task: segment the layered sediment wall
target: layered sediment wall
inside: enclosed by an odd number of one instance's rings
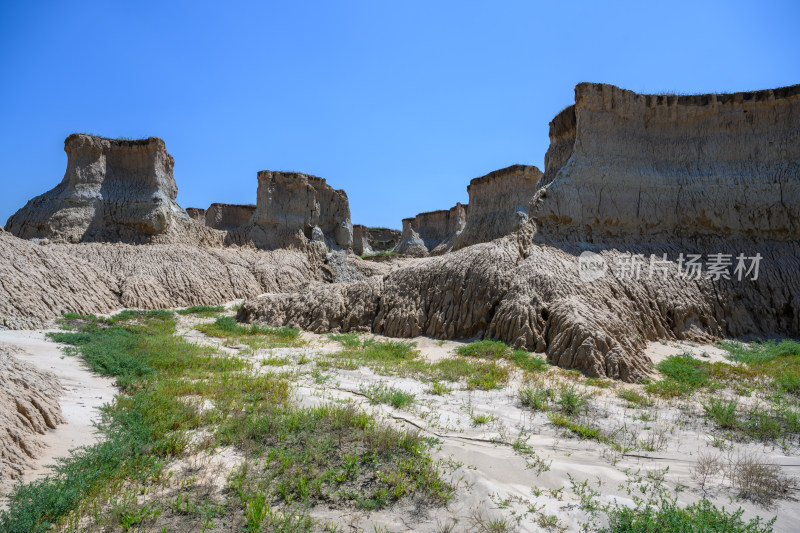
[[[186,212],[191,219],[205,226],[205,220],[206,210],[201,208],[196,208],[190,207],[186,208]]]
[[[349,202],[345,191],[333,189],[323,178],[295,172],[261,171],[258,176],[257,205],[250,221],[234,239],[250,241],[258,247],[272,249],[288,247],[304,247],[312,241],[323,243],[329,248],[343,250],[353,250],[353,231],[350,215]]]
[[[256,206],[251,204],[234,204],[212,203],[205,212],[204,217],[204,222],[206,226],[219,230],[230,231],[245,225],[249,223],[252,216],[256,209]]]
[[[139,140],[116,140],[82,134],[72,134],[65,141],[65,151],[68,157],[67,170],[61,183],[53,189],[31,200],[8,220],[6,230],[22,239],[46,239],[52,242],[90,242],[97,241],[143,243],[176,240],[201,241],[205,244],[221,243],[221,238],[193,227],[189,230],[189,216],[176,202],[177,186],[173,177],[174,160],[166,150],[164,141],[155,137]]]
[[[668,95],[643,95],[606,84],[582,83],[575,88],[575,104],[562,111],[550,124],[550,145],[542,184],[546,187],[530,209],[541,235],[589,242],[691,239],[705,236],[780,239],[800,238],[800,85],[754,92],[682,96]]]
[[[412,218],[404,219],[401,239],[395,251],[409,255],[422,256],[431,253],[437,254],[442,253],[450,249],[452,240],[465,226],[469,205],[458,203],[448,210],[440,210],[421,213]]]
[[[410,337],[421,334],[449,338],[490,338],[546,353],[551,363],[597,375],[633,381],[651,373],[651,365],[642,352],[647,340],[676,339],[707,342],[721,336],[770,338],[800,335],[800,247],[797,237],[800,174],[800,86],[749,93],[680,97],[639,95],[607,85],[581,84],[576,89],[576,102],[553,119],[543,185],[529,205],[530,221],[508,236],[437,257],[419,260],[407,267],[355,283],[248,300],[239,312],[242,319],[321,330],[368,330],[394,336]],[[426,247],[411,218],[404,228],[404,240]],[[690,256],[700,258],[698,268],[688,266]],[[586,270],[588,256],[595,270]]]
[[[367,227],[362,225],[353,225],[353,231],[354,245],[353,250],[359,255],[363,255],[375,252],[380,252],[392,250],[401,241],[402,232],[397,230],[382,228]]]
[[[537,191],[539,182],[543,174],[536,166],[514,165],[472,180],[467,188],[469,196],[469,207],[463,229],[453,241],[453,248],[457,249],[483,242],[487,242],[509,234],[518,229],[521,223],[527,220],[529,204]]]

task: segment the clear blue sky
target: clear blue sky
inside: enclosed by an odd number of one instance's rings
[[[62,141],[71,132],[89,132],[111,137],[162,137],[174,159],[179,203],[184,207],[206,207],[212,202],[255,203],[257,170],[295,170],[322,176],[333,186],[347,190],[354,223],[399,227],[401,218],[467,201],[466,186],[470,179],[516,162],[541,166],[548,143],[548,121],[573,100],[575,84],[582,81],[607,82],[640,92],[701,92],[753,90],[800,83],[800,3],[792,1],[754,2],[490,2],[455,1],[185,2],[3,2],[0,6],[0,157],[4,193],[0,198],[0,223],[32,197],[52,188],[63,178],[66,162]]]

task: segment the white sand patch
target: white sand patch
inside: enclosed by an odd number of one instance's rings
[[[25,474],[22,481],[28,482],[48,474],[56,459],[67,457],[71,449],[94,444],[99,436],[93,424],[100,419],[100,407],[111,402],[117,392],[113,379],[99,376],[91,372],[83,361],[76,357],[65,356],[58,344],[51,341],[45,337],[45,331],[27,331],[6,330],[0,332],[0,343],[14,344],[24,349],[17,357],[41,369],[53,372],[58,378],[65,392],[59,401],[66,422],[42,437],[46,449],[45,453],[35,460],[34,464]]]

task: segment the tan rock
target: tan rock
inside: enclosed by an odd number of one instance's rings
[[[359,255],[364,255],[375,252],[379,252],[392,250],[400,242],[402,234],[400,231],[386,228],[380,228],[368,227],[361,225],[353,225],[354,251]]]
[[[483,242],[488,242],[516,231],[521,223],[528,219],[528,205],[538,190],[539,181],[543,174],[536,166],[514,165],[472,180],[467,188],[469,196],[469,207],[464,228],[453,240],[453,248],[457,249]]]
[[[203,225],[205,225],[206,210],[201,208],[196,208],[190,207],[185,209],[190,218]]]
[[[65,312],[105,313],[125,307],[153,309],[205,304],[213,305],[266,292],[280,292],[296,288],[301,284],[324,276],[320,260],[298,251],[262,251],[251,248],[215,248],[176,244],[167,245],[157,244],[143,246],[103,243],[37,245],[4,233],[0,237],[0,326],[18,329],[39,328],[45,320],[55,318]]]
[[[61,183],[50,191],[33,199],[9,219],[5,229],[23,239],[47,239],[52,242],[85,242],[100,241],[123,242],[152,242],[153,238],[179,232],[190,218],[176,202],[177,188],[173,176],[173,157],[167,153],[163,140],[154,137],[134,141],[109,139],[83,134],[72,134],[65,141],[65,148],[68,158],[67,170]]]
[[[707,342],[720,337],[797,337],[800,333],[800,244],[797,239],[800,124],[798,105],[800,86],[756,93],[683,97],[647,97],[603,85],[581,84],[576,90],[576,105],[560,113],[551,125],[551,146],[546,158],[545,189],[537,192],[529,207],[532,220],[510,235],[440,256],[425,258],[362,282],[319,287],[289,295],[267,295],[246,301],[239,314],[242,319],[323,330],[366,330],[398,337],[487,338],[546,353],[552,363],[591,374],[632,381],[646,376],[652,369],[643,351],[647,341],[670,339]],[[404,225],[404,244],[429,249],[411,218]],[[592,251],[592,260],[606,267],[595,280],[582,275],[581,256]],[[760,258],[758,275],[736,273],[737,256]],[[701,257],[705,274],[688,276],[685,264],[692,253]],[[715,253],[731,261],[720,277],[709,275]],[[661,261],[655,271],[647,272],[653,258]]]
[[[353,242],[353,232],[347,195],[343,190],[335,190],[327,184],[324,178],[293,172],[261,171],[258,176],[257,206],[250,223],[229,235],[230,242],[249,242],[260,248],[273,249],[289,247],[304,248],[321,235],[324,244],[333,249],[352,250]]]
[[[398,253],[415,256],[423,256],[429,253],[439,254],[448,251],[452,246],[452,241],[457,233],[463,229],[467,219],[468,206],[458,203],[448,210],[441,210],[430,212],[420,213],[416,217],[403,220],[403,231],[400,242],[395,249]]]
[[[205,226],[219,230],[228,231],[247,225],[256,209],[256,205],[225,204],[219,203],[212,203],[205,212],[204,219]]]
[[[550,124],[551,144],[546,156],[545,189],[530,210],[542,238],[549,235],[595,242],[620,239],[632,241],[717,236],[798,239],[800,230],[800,85],[756,92],[715,95],[641,95],[609,85],[582,83],[575,88],[575,104],[562,111]]]

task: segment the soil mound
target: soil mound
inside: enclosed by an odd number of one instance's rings
[[[14,481],[22,475],[32,459],[36,458],[42,451],[43,445],[38,437],[64,421],[58,399],[63,391],[56,376],[48,372],[41,371],[13,356],[16,351],[14,345],[0,344],[0,491],[4,492],[11,488]]]

